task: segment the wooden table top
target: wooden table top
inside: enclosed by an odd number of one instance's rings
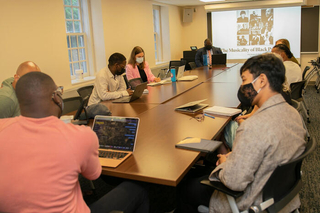
[[[212,139],[227,123],[229,117],[217,117],[213,119],[206,116],[202,122],[196,120],[193,115],[182,113],[175,111],[172,104],[161,104],[139,115],[140,123],[137,139],[136,148],[133,155],[121,164],[116,169],[103,167],[102,173],[106,175],[142,181],[166,185],[172,186],[176,186],[200,156],[200,152],[179,149],[175,148],[175,144],[186,137],[198,137],[206,139]]]
[[[213,68],[203,67],[190,71],[186,71],[184,75],[198,75],[199,78],[193,81],[185,82],[177,82],[170,84],[152,87],[148,87],[149,94],[145,94],[139,99],[131,103],[113,103],[110,101],[101,102],[108,107],[115,116],[132,116],[140,118],[140,123],[134,155],[126,160],[116,168],[111,168],[103,167],[102,174],[123,178],[141,181],[172,186],[176,186],[193,165],[199,158],[201,154],[200,152],[186,150],[175,148],[175,144],[186,137],[197,137],[207,139],[213,139],[221,132],[230,119],[230,117],[220,116],[215,116],[215,119],[204,117],[204,120],[200,122],[194,118],[195,114],[183,113],[174,110],[176,107],[195,100],[208,99],[203,103],[208,103],[210,106],[215,105],[231,107],[236,107],[240,104],[237,98],[237,91],[240,85],[239,82],[238,66],[227,69],[223,66]]]

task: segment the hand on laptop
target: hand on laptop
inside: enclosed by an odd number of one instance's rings
[[[130,97],[132,95],[134,91],[133,90],[132,91],[130,87],[128,90],[127,88],[127,91]]]

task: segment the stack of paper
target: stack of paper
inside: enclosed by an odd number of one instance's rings
[[[153,82],[146,85],[150,86],[153,86],[165,84],[172,83],[171,78],[168,78],[164,79],[159,82]]]
[[[203,110],[205,112],[203,113],[208,113],[213,114],[227,116],[231,116],[241,113],[241,109],[230,108],[226,107],[216,106],[212,106],[214,107],[210,107]]]

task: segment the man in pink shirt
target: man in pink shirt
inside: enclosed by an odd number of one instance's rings
[[[101,173],[101,167],[98,156],[98,139],[96,135],[89,127],[66,124],[59,119],[63,111],[62,87],[57,87],[51,77],[41,72],[31,72],[21,77],[16,86],[16,93],[20,106],[21,116],[12,118],[0,119],[0,157],[0,212],[91,212],[109,212],[113,210],[128,212],[148,212],[148,200],[144,189],[133,183],[125,182],[120,185],[89,207],[84,203],[78,179],[79,174],[90,180],[97,179]]]

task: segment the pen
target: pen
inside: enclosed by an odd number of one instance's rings
[[[204,117],[205,116],[215,119],[215,117],[211,115],[204,113]]]

